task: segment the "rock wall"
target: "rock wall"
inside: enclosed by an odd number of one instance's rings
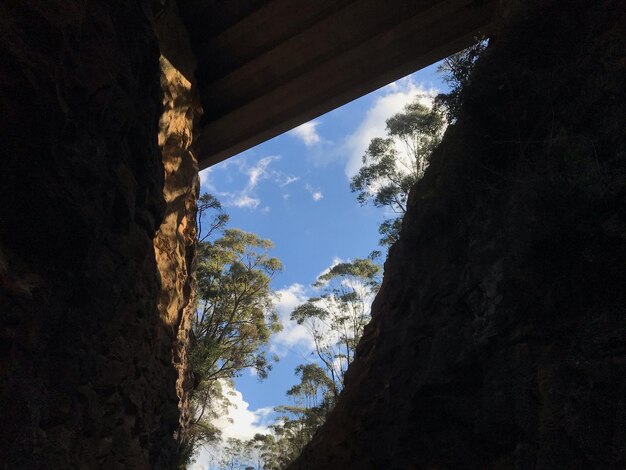
[[[159,16],[155,26],[160,48],[161,87],[163,91],[163,109],[159,124],[159,134],[158,139],[164,167],[164,187],[163,192],[166,204],[165,216],[154,240],[155,253],[161,281],[161,293],[158,304],[159,313],[172,339],[175,338],[172,360],[177,370],[176,390],[179,400],[180,428],[176,435],[182,442],[185,438],[192,412],[190,398],[193,382],[193,377],[188,360],[192,319],[195,309],[195,289],[193,283],[192,269],[196,246],[196,203],[199,193],[198,163],[189,148],[192,142],[195,128],[202,111],[198,98],[194,75],[196,64],[185,28],[179,18],[175,2],[169,2]]]
[[[413,188],[400,239],[389,254],[382,288],[373,306],[373,317],[348,373],[346,388],[329,420],[291,469],[521,468],[554,469],[626,468],[626,135],[624,128],[626,57],[626,2],[620,0],[556,2],[552,1],[518,1],[477,69],[473,86],[465,92],[465,105],[457,123],[448,131],[424,179]]]
[[[105,2],[9,0],[0,4],[0,125],[2,129],[0,207],[0,468],[174,468],[178,460],[179,397],[185,398],[185,349],[188,327],[183,313],[190,300],[188,272],[193,246],[196,170],[193,158],[175,147],[187,147],[193,115],[185,92],[189,87],[160,52],[155,28],[163,41],[164,15],[155,16],[155,2],[143,0]]]

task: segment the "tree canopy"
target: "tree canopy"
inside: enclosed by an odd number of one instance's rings
[[[476,40],[476,43],[468,48],[461,51],[446,58],[438,68],[438,72],[442,74],[444,80],[450,87],[450,91],[438,95],[435,99],[435,105],[443,110],[449,122],[454,122],[458,115],[463,99],[463,90],[470,84],[473,70],[478,59],[484,52],[489,44],[487,39],[482,38]]]
[[[304,303],[295,308],[291,314],[291,319],[306,327],[314,343],[314,351],[330,381],[332,394],[336,398],[343,387],[343,379],[348,366],[353,359],[357,344],[369,319],[369,307],[380,283],[380,266],[369,259],[356,259],[351,262],[338,263],[317,278],[314,286],[320,290],[320,296],[310,298]]]
[[[205,221],[205,230],[199,230],[194,272],[197,303],[192,323],[192,346],[189,357],[195,380],[195,386],[192,396],[196,411],[188,439],[193,442],[209,442],[219,439],[219,432],[212,424],[213,420],[226,412],[229,402],[223,388],[244,369],[254,368],[260,378],[266,377],[272,365],[266,347],[272,333],[279,331],[281,327],[274,305],[274,294],[270,287],[270,281],[282,268],[280,261],[268,254],[273,243],[254,234],[237,229],[223,229],[228,217],[221,212],[221,204],[211,195],[203,195],[199,202],[199,227]]]
[[[212,380],[231,377],[243,368],[254,367],[262,378],[266,376],[269,365],[261,346],[269,340],[271,333],[279,330],[280,326],[277,315],[273,308],[273,296],[269,285],[272,278],[282,267],[279,260],[268,256],[267,252],[272,246],[271,242],[261,239],[256,235],[236,229],[227,229],[222,236],[213,243],[204,242],[199,245],[196,272],[198,303],[197,313],[193,323],[193,329],[196,345],[194,349],[194,371],[203,380]]]
[[[407,209],[408,194],[411,188],[423,175],[434,149],[439,145],[447,121],[438,109],[426,106],[424,97],[417,97],[413,102],[406,105],[403,111],[389,118],[386,122],[386,137],[377,137],[372,139],[362,159],[363,165],[351,181],[351,191],[357,194],[357,199],[362,205],[370,202],[376,207],[385,208],[396,215],[383,221],[379,227],[379,232],[382,237],[379,243],[383,246],[389,246],[397,240],[403,216]]]
[[[268,470],[278,470],[286,468],[298,456],[326,419],[336,402],[343,385],[343,379],[349,364],[354,358],[356,346],[370,317],[369,305],[380,285],[380,267],[370,259],[355,259],[354,261],[339,263],[330,267],[318,277],[313,285],[320,292],[319,296],[310,298],[291,312],[291,319],[306,327],[314,344],[313,358],[311,362],[297,366],[294,371],[300,381],[286,392],[292,403],[274,408],[279,414],[268,434],[258,434],[243,447],[258,449],[261,463],[258,467]]]

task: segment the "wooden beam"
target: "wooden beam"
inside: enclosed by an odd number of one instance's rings
[[[318,0],[312,1],[272,0],[216,36],[208,38],[194,48],[198,61],[198,67],[197,76],[199,81],[204,83],[221,77],[258,56],[280,44],[287,42],[293,36],[322,20],[355,0]]]
[[[232,27],[254,13],[258,9],[273,0],[176,0],[180,16],[187,28],[192,43],[192,47],[195,51],[197,44],[201,44],[208,38],[214,37],[226,30]]]
[[[347,5],[339,10],[264,53],[248,60],[228,74],[210,83],[201,79],[203,84],[202,102],[211,105],[205,111],[205,122],[225,114],[288,82],[304,72],[313,69],[329,59],[356,47],[370,38],[390,29],[407,18],[413,17],[427,11],[433,5],[431,0],[400,2],[393,0],[360,0]]]
[[[288,73],[285,80],[267,77],[268,85],[253,97],[237,101],[237,95],[231,95],[228,100],[237,104],[230,112],[211,115],[213,119],[206,121],[193,147],[203,169],[266,140],[449,55],[471,44],[475,35],[487,28],[494,12],[496,0],[477,1],[471,0],[430,1],[432,6],[391,25],[387,24],[381,31],[355,43],[344,37],[343,41],[352,47],[329,49],[333,52],[321,60],[311,59],[310,65],[294,75]],[[342,33],[327,31],[323,37],[317,36],[319,41],[333,42]],[[208,86],[203,92],[205,109],[210,109],[211,101],[206,98],[215,96]],[[279,45],[278,50],[300,47],[301,43]],[[390,9],[390,3],[407,4],[400,0],[377,2]],[[366,21],[368,31],[377,29]],[[312,47],[316,54],[320,54],[320,47]],[[378,11],[382,19],[390,16]],[[267,57],[279,53],[269,51]],[[335,22],[336,27],[341,27],[341,22]],[[362,1],[373,7],[374,3]],[[305,54],[307,49],[299,49]]]

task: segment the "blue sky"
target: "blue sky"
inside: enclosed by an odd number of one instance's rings
[[[295,382],[294,367],[310,359],[311,345],[303,328],[291,323],[288,318],[292,309],[315,292],[310,287],[318,275],[335,261],[365,257],[378,246],[378,224],[386,217],[381,209],[359,205],[349,187],[350,178],[358,171],[365,148],[373,137],[384,136],[385,120],[403,108],[416,94],[441,91],[447,88],[436,73],[435,64],[356,100],[200,173],[202,190],[219,198],[230,217],[229,226],[255,233],[274,242],[272,254],[282,261],[285,269],[271,282],[278,295],[278,310],[285,329],[271,340],[270,349],[281,357],[267,379],[261,382],[247,370],[236,381],[236,390],[232,400],[237,407],[230,410],[231,423],[224,419],[219,422],[225,437],[250,438],[256,432],[263,432],[272,421],[272,407],[289,403],[285,393]],[[211,468],[210,455],[204,451],[193,468]]]

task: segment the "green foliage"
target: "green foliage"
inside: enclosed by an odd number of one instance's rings
[[[198,241],[202,242],[206,240],[210,237],[217,231],[223,228],[229,220],[229,216],[224,213],[220,202],[213,196],[207,193],[202,194],[197,201],[197,233]]]
[[[295,371],[300,378],[300,383],[291,388],[286,394],[295,402],[293,406],[281,406],[274,409],[281,414],[271,428],[273,434],[263,435],[257,434],[253,440],[249,441],[249,445],[256,445],[260,452],[259,456],[264,469],[284,469],[297,457],[312,438],[316,431],[324,422],[331,408],[332,396],[330,392],[332,385],[324,370],[316,364],[299,365]]]
[[[398,238],[401,229],[402,223],[402,217],[397,217],[395,218],[387,219],[382,222],[379,226],[379,234],[382,236],[378,243],[382,246],[391,246]]]
[[[436,96],[433,108],[421,104],[422,96],[407,105],[402,112],[393,116],[386,121],[386,137],[377,137],[372,139],[362,159],[363,165],[351,181],[351,191],[357,194],[357,199],[362,205],[370,202],[376,207],[384,208],[396,215],[383,221],[379,227],[380,239],[378,243],[382,246],[390,246],[398,239],[402,218],[406,212],[409,191],[414,184],[422,178],[435,148],[439,145],[447,122],[455,122],[463,97],[462,90],[471,82],[471,74],[477,60],[487,47],[487,40],[481,39],[473,46],[445,59],[438,71],[443,74],[444,79],[451,87],[450,92]]]
[[[362,205],[371,202],[376,207],[385,208],[398,215],[384,221],[379,228],[381,246],[389,246],[397,240],[402,218],[407,209],[408,194],[412,186],[422,177],[434,150],[440,142],[446,123],[444,116],[438,109],[432,109],[421,103],[419,97],[413,102],[408,104],[401,113],[397,113],[386,121],[386,138],[379,137],[372,139],[362,159],[363,165],[351,181],[351,191],[357,194],[357,199]]]
[[[203,242],[199,245],[196,269],[198,304],[197,313],[193,323],[195,343],[191,360],[196,376],[205,381],[229,378],[244,368],[254,367],[262,378],[266,376],[270,365],[261,347],[269,341],[270,335],[280,329],[278,317],[273,307],[273,295],[269,286],[271,278],[282,269],[280,261],[267,255],[272,243],[255,235],[236,229],[229,229],[213,243]]]
[[[329,393],[332,389],[333,385],[323,369],[318,365],[314,363],[308,364],[302,364],[296,367],[295,373],[301,380],[299,384],[295,385],[286,392],[288,396],[294,398],[295,403],[307,409],[322,408],[329,399]]]
[[[271,427],[272,434],[255,436],[252,441],[259,447],[263,470],[284,470],[301,452],[324,422],[332,409],[343,386],[343,379],[348,366],[354,357],[356,346],[369,319],[369,306],[380,285],[380,267],[370,259],[357,259],[351,262],[341,263],[332,266],[317,278],[313,286],[320,290],[320,296],[310,298],[292,311],[291,319],[307,327],[315,346],[314,354],[318,362],[299,365],[294,371],[301,381],[288,390],[287,395],[294,404],[277,407],[280,416]]]
[[[274,295],[270,287],[270,281],[282,268],[280,261],[268,255],[273,243],[254,234],[237,229],[223,229],[228,218],[221,210],[221,204],[213,197],[206,194],[199,199],[199,225],[197,251],[194,270],[196,291],[196,309],[192,324],[192,345],[189,358],[195,381],[192,398],[196,411],[187,439],[195,446],[219,440],[220,432],[210,423],[226,412],[229,402],[224,387],[245,368],[254,368],[260,378],[265,378],[271,368],[272,358],[268,358],[266,347],[272,333],[279,331],[281,327],[274,305]],[[218,232],[222,235],[212,239]],[[205,221],[205,230],[200,229]]]
[[[253,439],[249,441],[244,441],[234,438],[229,438],[223,449],[220,461],[220,468],[227,470],[252,470],[266,468],[262,466],[260,455],[260,446],[258,442]]]
[[[369,306],[380,285],[380,267],[370,259],[357,259],[351,262],[338,264],[329,268],[325,273],[319,276],[314,285],[321,290],[321,296],[310,298],[292,311],[291,319],[306,327],[310,334],[315,347],[315,353],[327,375],[329,387],[335,400],[343,386],[343,379],[348,366],[354,357],[356,346],[369,319]]]
[[[452,55],[445,59],[438,69],[438,72],[443,74],[443,79],[451,88],[448,93],[438,95],[435,100],[436,106],[442,109],[446,116],[449,122],[455,122],[459,112],[463,99],[463,90],[470,84],[471,80],[472,72],[478,59],[484,52],[488,45],[488,39],[481,38],[472,46],[464,50]]]
[[[192,400],[195,410],[195,415],[193,421],[186,430],[183,441],[181,444],[181,456],[182,462],[179,468],[187,468],[188,465],[193,462],[194,453],[200,446],[213,443],[219,442],[221,438],[221,432],[212,422],[227,412],[229,401],[223,389],[223,382],[218,381],[208,382],[204,381],[199,383],[193,391]]]

